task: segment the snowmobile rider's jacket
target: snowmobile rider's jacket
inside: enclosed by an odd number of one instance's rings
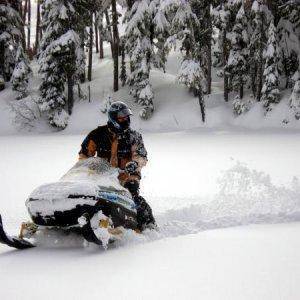
[[[121,134],[116,134],[110,129],[108,125],[103,125],[90,132],[84,140],[81,146],[81,149],[79,153],[79,159],[83,159],[97,155],[99,157],[106,159],[113,167],[117,167],[121,169],[124,169],[127,163],[131,161],[136,161],[138,164],[137,172],[131,176],[125,173],[120,173],[119,178],[120,182],[124,185],[129,180],[140,180],[140,174],[142,167],[146,165],[147,161],[147,152],[145,148],[141,134],[135,131],[130,128]]]

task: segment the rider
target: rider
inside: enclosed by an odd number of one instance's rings
[[[107,125],[100,126],[89,133],[82,143],[79,155],[79,159],[83,159],[97,155],[97,156],[106,159],[112,166],[120,168],[124,172],[120,172],[118,179],[123,186],[129,190],[136,205],[137,209],[137,219],[139,228],[141,231],[147,228],[151,228],[156,226],[151,208],[144,198],[139,195],[139,188],[141,176],[141,168],[147,164],[147,152],[145,148],[141,134],[135,131],[130,128],[130,117],[132,113],[125,103],[119,101],[111,104],[108,113],[108,120]]]

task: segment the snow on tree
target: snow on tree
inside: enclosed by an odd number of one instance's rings
[[[126,32],[127,41],[126,42],[125,47],[130,59],[130,67],[131,71],[127,81],[131,88],[130,92],[135,98],[138,103],[143,107],[140,113],[140,118],[147,119],[152,115],[154,108],[153,100],[154,96],[150,82],[151,59],[153,56],[153,48],[152,39],[154,31],[152,20],[152,16],[153,12],[150,7],[151,1],[149,0],[138,0],[133,3],[132,7],[128,12],[125,20],[127,21]]]
[[[198,24],[194,29],[195,40],[197,41],[197,51],[199,56],[199,60],[204,74],[203,89],[203,93],[207,94],[211,94],[212,76],[211,72],[212,64],[212,25],[211,4],[211,0],[205,0],[201,1],[195,0],[190,0],[190,5],[194,14],[197,18]]]
[[[203,123],[205,120],[205,108],[203,96],[203,90],[207,87],[206,75],[202,63],[202,47],[204,47],[203,38],[199,32],[201,32],[200,23],[198,17],[193,11],[189,1],[180,1],[175,3],[171,3],[171,7],[175,12],[172,18],[171,29],[171,36],[169,40],[175,40],[181,43],[182,61],[178,76],[178,81],[189,87],[199,99]]]
[[[269,20],[271,16],[269,11],[263,0],[254,0],[251,10],[253,17],[253,24],[252,33],[250,41],[250,58],[249,62],[250,64],[251,84],[253,93],[257,101],[261,101],[261,97],[263,82],[264,56],[263,58],[264,47],[267,41],[266,33],[268,26]]]
[[[298,68],[300,64],[300,5],[292,1],[289,1],[280,7],[280,13],[281,17],[278,24],[278,31],[280,51],[280,68],[285,76],[286,78],[286,88],[292,87],[292,77]]]
[[[290,107],[294,110],[296,120],[300,120],[300,71],[294,75],[294,78],[295,82],[293,90],[289,100]]]
[[[167,61],[167,56],[170,49],[166,43],[166,41],[169,35],[170,25],[169,21],[167,19],[166,13],[161,6],[161,1],[163,2],[163,0],[155,0],[150,4],[153,6],[152,10],[154,13],[153,24],[155,28],[155,39],[153,39],[154,47],[154,56],[153,61],[155,67],[162,69],[165,73],[165,65]]]
[[[178,80],[179,82],[184,84],[188,87],[193,90],[198,97],[201,110],[202,117],[202,121],[205,122],[205,104],[203,100],[202,90],[203,82],[204,80],[205,82],[204,73],[200,65],[199,61],[191,59],[185,58],[187,59],[184,59],[180,67],[180,69],[178,73]]]
[[[245,113],[250,110],[251,105],[251,101],[246,101],[242,99],[241,99],[239,95],[237,95],[234,100],[232,104],[233,106],[233,111],[235,116],[238,116],[244,113]]]
[[[18,46],[22,39],[21,26],[22,28],[22,20],[18,12],[10,3],[5,1],[1,1],[0,4],[0,79],[2,82],[1,87],[4,88],[4,81],[9,81],[13,72],[15,65],[15,58],[16,50]]]
[[[276,34],[276,30],[273,20],[270,24],[268,31],[268,39],[266,48],[264,52],[265,65],[264,74],[263,72],[264,80],[264,84],[262,90],[262,100],[265,108],[268,111],[272,110],[272,105],[278,103],[280,99],[279,98],[279,82],[278,63],[279,59],[278,54],[278,43]]]
[[[199,63],[199,62],[192,59],[184,59],[180,67],[180,69],[178,73],[178,80],[179,82],[184,84],[188,87],[190,88],[194,88],[198,90],[201,89],[202,82],[204,78],[203,77],[203,72]]]
[[[84,56],[82,50],[80,37],[73,28],[76,28],[78,16],[72,2],[64,0],[47,0],[43,6],[43,26],[45,29],[41,43],[41,47],[39,55],[40,72],[42,75],[42,82],[40,86],[40,97],[39,101],[41,110],[47,114],[50,124],[56,128],[63,129],[67,126],[70,113],[71,115],[74,100],[73,87],[76,80],[79,80],[80,71],[83,65],[82,61]],[[65,89],[65,84],[67,84],[67,99],[64,93]]]
[[[244,92],[244,85],[247,81],[247,73],[248,65],[247,60],[249,55],[247,46],[249,41],[248,37],[247,28],[247,24],[248,22],[245,14],[244,5],[242,5],[239,10],[236,16],[236,21],[231,33],[228,35],[230,40],[231,48],[226,66],[224,71],[229,73],[231,77],[231,82],[233,90],[239,92],[239,98],[242,99]]]
[[[229,40],[230,34],[235,24],[235,20],[241,1],[237,0],[231,0],[229,1],[223,1],[212,10],[212,14],[213,22],[214,26],[218,29],[219,33],[218,40],[219,46],[219,50],[213,54],[218,57],[220,65],[223,67],[223,72],[218,73],[224,77],[224,99],[227,103],[229,99],[230,85],[229,78],[230,80],[230,73],[226,72],[225,69],[229,58],[229,54],[231,47],[230,38]]]
[[[32,71],[29,65],[29,61],[26,54],[24,52],[23,48],[20,44],[19,46],[16,55],[16,63],[15,68],[13,72],[11,81],[12,83],[12,89],[17,92],[16,100],[17,99],[18,100],[23,98],[27,96],[28,95],[28,91],[29,77],[32,72]]]
[[[29,130],[29,131],[35,127],[36,123],[40,120],[41,116],[41,112],[40,111],[39,106],[35,101],[34,99],[29,96],[19,100],[15,100],[8,103],[13,116],[12,120],[15,126],[20,130],[25,130],[23,129]]]

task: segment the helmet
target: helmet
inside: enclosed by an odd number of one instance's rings
[[[111,129],[116,133],[121,133],[125,131],[129,128],[130,124],[130,115],[132,115],[132,111],[130,110],[126,104],[120,101],[119,101],[112,103],[108,110],[108,124]]]

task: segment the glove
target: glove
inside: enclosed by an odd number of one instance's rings
[[[135,161],[131,161],[127,163],[125,167],[125,172],[130,175],[132,175],[136,173],[138,168],[138,163]]]

